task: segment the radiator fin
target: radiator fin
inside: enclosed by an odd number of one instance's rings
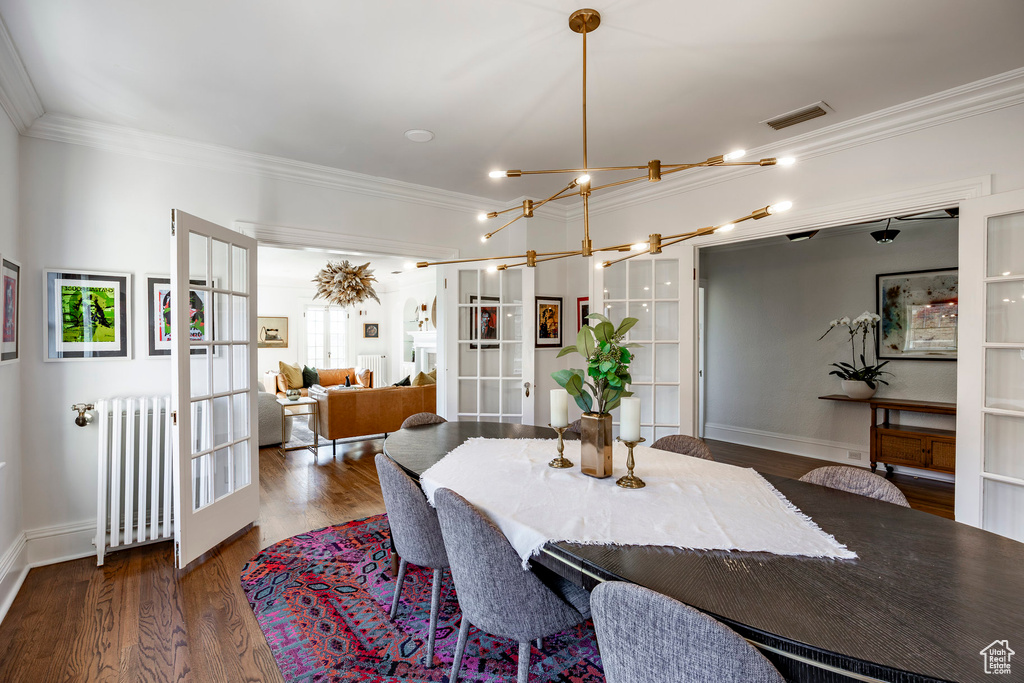
[[[389,383],[387,368],[386,355],[357,355],[357,365],[359,368],[368,369],[373,372],[373,386],[378,387],[387,386]]]

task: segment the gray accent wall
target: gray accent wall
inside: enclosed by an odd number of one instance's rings
[[[830,235],[826,229],[808,241],[792,242],[780,237],[701,251],[700,279],[706,287],[707,314],[706,417],[709,438],[721,438],[729,431],[745,434],[747,442],[820,457],[847,458],[846,447],[863,448],[862,465],[867,462],[869,408],[817,399],[819,395],[842,393],[838,378],[828,375],[830,362],[850,360],[848,336],[837,330],[817,342],[831,320],[848,314],[852,319],[864,311],[875,312],[875,274],[957,266],[957,223],[956,219],[903,222],[892,225],[901,231],[895,242],[878,245],[867,232],[838,228]],[[946,401],[956,401],[956,363],[951,361],[902,361],[891,362],[890,386],[879,389],[878,396]],[[949,418],[903,415],[903,423],[953,426],[935,421]],[[791,439],[790,450],[779,443]]]

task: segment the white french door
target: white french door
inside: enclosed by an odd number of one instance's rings
[[[174,333],[172,401],[176,411],[174,436],[175,470],[175,532],[176,566],[182,568],[256,519],[259,511],[258,448],[254,431],[256,423],[256,240],[180,211],[172,211],[171,255],[172,316]],[[192,334],[178,334],[179,330],[190,330]]]
[[[533,424],[535,391],[534,368],[534,270],[526,267],[490,272],[486,269],[449,267],[445,274],[445,325],[446,407],[448,419]]]
[[[955,519],[1024,542],[1024,190],[963,201],[960,206],[959,314],[956,487]]]
[[[625,317],[637,318],[638,322],[627,335],[628,341],[641,344],[642,348],[634,350],[634,358],[630,370],[632,381],[630,388],[641,403],[641,434],[649,444],[658,438],[672,434],[694,434],[694,377],[695,359],[692,257],[686,257],[687,249],[683,254],[640,256],[594,271],[594,285],[591,298],[593,312],[600,311],[617,325]]]
[[[351,365],[348,360],[348,313],[340,307],[336,306],[310,304],[305,307],[305,364],[311,367],[328,369],[346,367]]]

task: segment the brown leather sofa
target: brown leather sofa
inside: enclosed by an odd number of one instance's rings
[[[318,370],[320,385],[325,387],[345,385],[346,378],[348,378],[352,386],[362,386],[359,381],[356,368],[339,368],[337,369],[324,369]],[[273,393],[280,397],[286,397],[288,388],[284,377],[281,373],[268,372],[264,379],[264,385],[267,391]],[[373,387],[373,371],[365,370],[367,374],[367,387]],[[300,388],[300,396],[308,396],[308,388]]]
[[[314,387],[309,394],[318,402],[320,436],[333,441],[337,439],[378,434],[385,434],[398,431],[406,418],[419,412],[436,412],[436,384],[420,386],[340,389],[322,391]]]

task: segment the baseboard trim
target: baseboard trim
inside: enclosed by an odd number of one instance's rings
[[[705,423],[705,438],[771,450],[857,467],[870,468],[869,445],[838,442],[784,434],[742,427],[712,423]],[[894,466],[894,472],[922,478],[952,483],[955,479],[954,475],[945,473],[900,466]],[[862,454],[862,460],[850,460],[847,451],[856,451]]]
[[[90,520],[81,522],[34,529],[25,531],[28,554],[28,562],[31,567],[43,566],[80,558],[96,554],[95,546],[96,520]]]
[[[29,571],[26,548],[26,536],[23,531],[15,540],[0,559],[0,621],[1,623],[14,601]]]

